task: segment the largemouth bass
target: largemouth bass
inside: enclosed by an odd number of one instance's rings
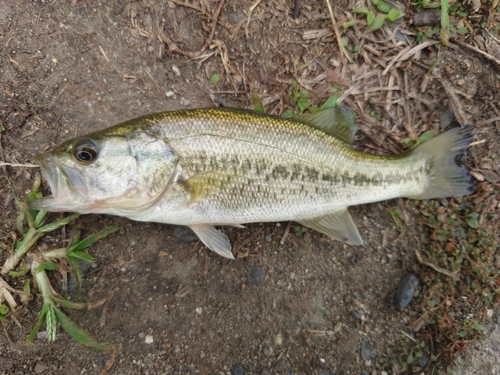
[[[409,152],[396,156],[381,156],[355,151],[351,146],[356,128],[347,112],[336,107],[313,114],[287,119],[239,109],[200,109],[166,112],[142,117],[90,134],[67,141],[52,151],[35,157],[52,191],[52,196],[32,201],[31,206],[36,209],[118,215],[141,221],[188,225],[208,248],[227,258],[233,258],[228,237],[213,226],[218,225],[238,226],[254,222],[294,221],[351,245],[362,245],[362,239],[347,210],[349,206],[402,197],[425,199],[468,195],[473,189],[472,178],[460,161],[473,137],[472,127],[456,128],[441,134]]]

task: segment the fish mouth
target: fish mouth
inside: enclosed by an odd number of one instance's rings
[[[52,194],[46,197],[30,200],[29,205],[32,209],[40,210],[61,212],[66,211],[71,211],[80,206],[88,190],[80,172],[75,169],[68,167],[59,164],[50,153],[43,153],[35,157],[35,161],[40,167],[43,176],[49,185]]]

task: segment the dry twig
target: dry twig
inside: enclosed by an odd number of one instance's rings
[[[326,0],[327,6],[329,11],[332,24],[336,37],[337,42],[341,53],[349,60],[349,62],[353,63],[353,62],[349,55],[347,51],[346,51],[341,39],[340,33],[337,26],[330,0]]]
[[[415,254],[418,261],[420,263],[427,266],[432,268],[436,271],[454,279],[457,280],[459,277],[458,273],[455,273],[451,272],[432,263],[424,260],[423,259],[419,251],[415,249]]]
[[[457,119],[459,123],[463,126],[469,123],[468,117],[463,110],[460,102],[456,95],[454,90],[451,85],[448,81],[444,79],[440,79],[440,82],[445,90],[449,98],[451,106]]]
[[[247,17],[247,21],[245,27],[245,35],[248,40],[249,33],[248,28],[248,27],[250,23],[253,10],[259,5],[262,0],[257,0],[249,9]]]

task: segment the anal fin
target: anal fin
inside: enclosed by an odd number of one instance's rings
[[[231,245],[228,237],[224,234],[216,229],[213,225],[205,224],[198,224],[189,226],[198,237],[209,249],[222,256],[229,259],[235,259],[231,251]]]
[[[346,208],[344,208],[323,216],[308,219],[298,220],[297,222],[302,225],[310,228],[327,235],[335,239],[351,245],[362,245],[363,241],[351,217]]]

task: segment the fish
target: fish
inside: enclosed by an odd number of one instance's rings
[[[473,126],[457,127],[442,133],[415,148],[400,155],[384,156],[356,151],[352,145],[358,128],[352,111],[337,106],[315,113],[286,118],[235,108],[207,108],[171,111],[142,116],[103,130],[69,140],[49,152],[34,157],[53,194],[31,201],[30,206],[37,210],[117,215],[138,221],[189,226],[207,248],[224,257],[234,259],[229,238],[214,226],[242,226],[247,223],[292,221],[350,245],[362,245],[363,241],[347,209],[351,206],[398,198],[429,199],[469,195],[474,189],[474,180],[464,165],[463,158],[475,134]]]

